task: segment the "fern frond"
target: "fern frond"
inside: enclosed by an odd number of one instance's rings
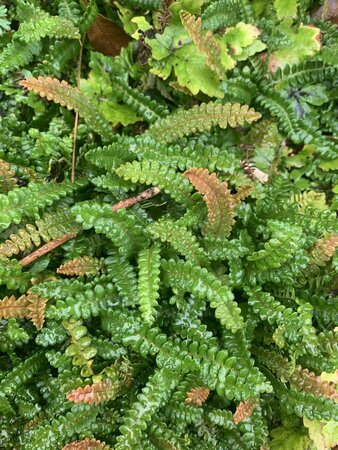
[[[16,187],[17,181],[15,177],[15,172],[11,168],[11,164],[7,163],[0,159],[0,193],[4,193],[5,194],[7,193],[15,187]]]
[[[138,302],[138,285],[137,276],[134,268],[126,257],[118,255],[114,255],[113,257],[110,257],[105,260],[106,269],[109,275],[113,281],[118,291],[119,295],[123,302],[127,305],[136,305]]]
[[[264,248],[247,256],[247,260],[252,262],[252,263],[258,271],[262,271],[281,267],[287,260],[289,260],[299,247],[300,241],[303,233],[302,228],[276,221],[269,221],[268,228],[272,234],[272,238],[264,244]]]
[[[249,399],[248,401],[242,402],[238,405],[234,414],[233,415],[232,419],[235,424],[238,424],[251,416],[257,405],[257,401],[254,399]]]
[[[95,21],[99,12],[97,7],[96,0],[90,0],[87,3],[86,9],[78,25],[82,35],[83,34],[85,33],[91,28]]]
[[[209,174],[207,169],[191,168],[183,174],[203,196],[203,198],[206,203],[208,210],[208,223],[203,230],[205,234],[213,235],[219,237],[227,237],[230,235],[232,227],[235,222],[234,215],[235,202],[226,182],[221,182],[217,177],[215,173]]]
[[[57,268],[57,273],[70,276],[79,276],[90,275],[94,276],[100,271],[101,267],[99,260],[96,258],[88,256],[84,256],[82,257],[78,257],[72,260],[68,261]]]
[[[203,268],[199,268],[189,262],[169,260],[170,261],[163,261],[162,265],[164,270],[164,280],[165,284],[171,287],[174,292],[190,292],[201,299],[206,298],[210,301],[210,306],[215,309],[215,315],[225,327],[229,329],[234,333],[243,327],[243,320],[239,308],[234,300],[234,295],[227,287],[222,285],[220,281],[212,274]]]
[[[0,224],[0,231],[5,230],[12,222],[17,224],[21,222],[22,217],[34,217],[38,218],[40,209],[50,205],[57,200],[73,192],[86,184],[84,180],[79,180],[74,183],[67,182],[59,183],[48,183],[42,184],[32,183],[27,187],[22,187],[14,189],[7,194],[9,195],[0,194],[0,207],[1,211]]]
[[[176,221],[162,219],[149,225],[147,228],[150,233],[155,239],[159,239],[163,242],[169,242],[178,253],[186,257],[186,259],[201,265],[207,264],[207,256],[203,249],[198,244],[196,237],[182,224],[182,225]]]
[[[59,238],[64,235],[72,232],[77,233],[81,230],[68,210],[58,210],[57,212],[45,214],[42,219],[35,222],[35,226],[31,224],[27,224],[24,228],[20,229],[16,234],[11,234],[7,240],[0,245],[0,257],[11,257],[12,255],[16,255],[20,252],[29,251],[35,246],[41,246],[41,241],[48,242],[51,240]]]
[[[125,3],[128,7],[138,9],[146,10],[150,9],[151,10],[157,10],[161,9],[162,5],[162,1],[160,0],[125,0]]]
[[[93,375],[92,367],[93,359],[97,352],[97,349],[91,346],[91,337],[87,334],[88,332],[87,328],[82,324],[82,320],[77,320],[73,318],[67,321],[63,321],[62,324],[69,334],[71,338],[71,344],[66,348],[65,353],[66,356],[72,357],[72,361],[73,365],[82,367],[81,374],[84,378]]]
[[[56,78],[46,77],[40,77],[36,78],[32,77],[25,80],[20,81],[19,84],[29,90],[31,90],[43,97],[47,97],[47,99],[66,107],[71,110],[75,110],[86,121],[87,125],[100,135],[107,140],[113,138],[113,133],[111,128],[109,125],[101,115],[97,108],[90,99],[87,99],[85,95],[77,88],[72,87],[64,80],[60,81]]]
[[[122,137],[117,141],[107,146],[101,147],[97,147],[93,149],[88,151],[85,156],[86,160],[98,167],[110,171],[113,169],[126,162],[132,161],[135,157],[134,154],[129,151],[129,147],[133,145],[135,139],[130,139],[126,137]]]
[[[95,228],[96,232],[106,235],[118,248],[121,255],[129,256],[133,253],[144,247],[147,243],[147,239],[144,232],[144,225],[140,219],[131,212],[123,209],[113,212],[111,206],[107,204],[86,202],[75,205],[71,210],[76,220],[84,230]]]
[[[171,168],[154,161],[145,160],[141,162],[135,161],[131,163],[127,163],[119,167],[116,171],[117,175],[126,180],[130,180],[134,183],[138,182],[155,186],[157,186],[178,202],[184,204],[189,203],[192,187],[184,177]]]
[[[91,404],[95,403],[97,404],[111,400],[115,398],[119,391],[119,386],[114,385],[111,380],[107,379],[100,382],[85,386],[72,391],[67,395],[67,400],[76,403],[87,403]]]
[[[327,80],[334,79],[338,71],[338,66],[328,65],[320,61],[307,61],[297,65],[291,66],[287,65],[283,68],[279,68],[274,74],[270,74],[271,79],[270,84],[275,85],[279,88],[285,88],[289,86],[295,87],[318,83]]]
[[[207,399],[209,395],[210,391],[208,388],[204,387],[198,387],[191,390],[191,391],[187,393],[187,397],[185,400],[185,404],[193,405],[199,407],[203,405]]]
[[[31,284],[31,280],[32,274],[22,271],[22,265],[19,261],[15,260],[11,260],[7,258],[0,258],[0,285],[6,285],[8,289],[13,289],[18,290],[22,293],[27,291]]]
[[[95,439],[86,438],[86,439],[79,441],[75,441],[69,444],[65,445],[62,449],[63,450],[91,450],[95,449],[102,450],[108,450],[112,449],[106,444],[105,443]]]
[[[215,30],[237,24],[241,20],[247,23],[254,23],[254,17],[251,5],[248,0],[215,0],[206,7],[202,15],[203,27],[204,29]]]
[[[73,23],[73,22],[63,17],[50,15],[45,11],[38,8],[30,19],[20,24],[19,29],[12,38],[17,39],[26,43],[35,42],[47,36],[50,37],[76,39],[80,39],[80,34],[78,28]]]
[[[224,76],[225,71],[221,64],[221,48],[219,44],[215,38],[210,30],[204,35],[201,33],[202,23],[201,18],[196,19],[193,15],[185,11],[181,11],[180,15],[182,23],[189,35],[192,39],[196,45],[198,52],[199,52],[205,55],[207,63],[211,69],[215,71],[220,79]]]
[[[336,234],[334,235],[328,236],[317,241],[311,249],[311,254],[313,258],[313,263],[319,266],[323,266],[326,262],[330,260],[334,254],[336,249],[338,246],[338,235]]]
[[[30,318],[36,327],[39,331],[43,326],[45,318],[45,310],[48,299],[40,297],[37,295],[32,293],[26,294],[28,295],[23,295],[17,299],[13,296],[7,297],[0,301],[0,318]]]
[[[198,132],[208,131],[212,126],[217,125],[222,128],[242,126],[246,123],[250,124],[255,121],[261,119],[261,114],[253,109],[246,105],[234,104],[229,103],[223,104],[209,102],[208,104],[204,103],[194,106],[188,110],[179,110],[163,119],[159,120],[149,128],[149,134],[160,142],[169,143],[183,137]]]
[[[159,297],[159,285],[160,277],[159,279],[160,269],[160,248],[157,244],[147,249],[142,250],[138,255],[138,268],[139,272],[138,283],[138,292],[141,315],[145,322],[151,324],[155,321],[157,301]]]
[[[112,81],[113,90],[119,98],[141,117],[149,123],[153,123],[157,120],[168,115],[169,111],[166,107],[157,102],[149,96],[144,94],[140,91],[130,87],[118,77],[114,77]]]
[[[316,396],[322,396],[333,399],[338,397],[338,393],[336,384],[332,382],[325,381],[321,381],[320,377],[316,376],[315,373],[311,372],[307,369],[305,369],[298,365],[291,374],[289,378],[289,383],[293,386],[298,390],[309,392]]]

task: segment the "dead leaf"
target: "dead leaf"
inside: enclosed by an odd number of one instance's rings
[[[87,33],[88,38],[90,43],[95,50],[100,52],[107,56],[115,56],[119,54],[122,48],[127,46],[131,38],[125,33],[125,31],[112,21],[99,13],[94,23]]]

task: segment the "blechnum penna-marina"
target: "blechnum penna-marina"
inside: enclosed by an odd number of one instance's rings
[[[338,32],[332,2],[300,1],[220,0],[32,1],[16,0],[0,7],[0,448],[30,450],[130,449],[135,450],[251,450],[329,449],[337,445],[337,266],[338,229],[337,220],[337,74],[336,57]]]

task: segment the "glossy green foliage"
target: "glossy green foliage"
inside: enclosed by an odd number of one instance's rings
[[[39,218],[39,212],[59,199],[68,195],[86,184],[85,181],[78,181],[73,184],[67,182],[56,184],[58,183],[40,184],[32,183],[27,187],[17,188],[12,190],[6,195],[2,194],[0,197],[0,204],[2,212],[0,222],[0,229],[3,230],[8,228],[11,223],[20,223],[23,217],[35,218]]]
[[[160,258],[160,247],[155,245],[147,249],[142,250],[138,255],[138,292],[141,314],[144,321],[151,324],[155,321],[157,301],[159,295],[158,288],[159,290]]]
[[[65,1],[15,0],[0,7],[0,369],[0,448],[39,450],[88,447],[133,450],[236,450],[330,448],[329,431],[337,426],[338,303],[337,296],[338,199],[337,108],[337,26],[325,19],[333,2],[281,0]],[[313,17],[312,11],[323,2],[329,9],[320,20]],[[99,270],[74,270],[84,262],[95,262]],[[30,314],[41,321],[39,330],[28,318]]]

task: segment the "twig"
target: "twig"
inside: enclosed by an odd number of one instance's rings
[[[76,148],[77,134],[79,118],[79,114],[77,111],[75,114],[74,128],[73,135],[73,142],[72,161],[71,178],[71,182],[74,183],[75,179],[75,174],[76,152]],[[83,45],[84,41],[80,41],[80,49],[78,65],[77,82],[77,88],[80,89],[81,69],[82,63]]]
[[[41,247],[25,257],[20,261],[23,267],[24,266],[31,264],[30,263],[59,246],[71,239],[76,237],[77,234],[73,232],[73,233],[66,234],[59,238],[51,241],[47,243]]]
[[[30,264],[35,260],[71,239],[75,238],[77,235],[77,233],[73,232],[72,233],[66,234],[57,239],[51,241],[47,243],[41,247],[25,257],[20,261],[22,266],[26,266]],[[120,209],[127,208],[135,204],[159,194],[160,190],[158,187],[152,187],[138,194],[137,196],[129,198],[119,202],[112,206],[112,211],[114,212]]]
[[[112,211],[114,212],[120,209],[129,207],[144,200],[151,198],[156,195],[160,193],[160,189],[157,187],[152,187],[140,193],[134,197],[129,198],[121,201],[112,206]]]

